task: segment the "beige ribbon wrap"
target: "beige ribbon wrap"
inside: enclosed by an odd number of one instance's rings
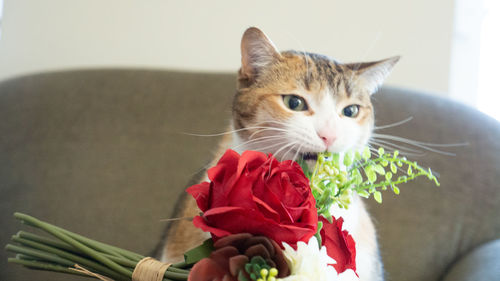
[[[146,257],[139,261],[136,266],[132,274],[132,281],[162,281],[166,270],[172,265],[169,263],[163,263],[155,259],[150,257]],[[75,264],[74,268],[69,268],[72,270],[77,271],[90,276],[94,277],[103,281],[114,281],[113,279],[97,274],[86,269],[82,267],[77,264]]]
[[[147,257],[140,260],[133,272],[132,277],[132,281],[162,281],[165,273],[168,268],[172,265],[170,264],[163,263],[151,257]]]

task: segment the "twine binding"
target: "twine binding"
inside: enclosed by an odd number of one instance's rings
[[[153,258],[149,257],[146,257],[139,261],[134,270],[132,276],[132,281],[162,281],[165,273],[168,268],[172,265],[168,263],[163,263]]]
[[[170,263],[163,263],[153,258],[149,257],[146,257],[138,262],[132,274],[132,281],[162,281],[165,273],[171,265]],[[70,269],[87,275],[98,279],[104,281],[115,281],[112,279],[107,277],[93,272],[75,263],[74,268],[70,268]]]

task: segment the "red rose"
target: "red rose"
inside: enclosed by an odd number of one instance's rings
[[[356,273],[356,252],[355,243],[351,235],[346,230],[342,230],[343,220],[342,218],[336,219],[332,217],[334,223],[329,223],[324,217],[320,216],[320,221],[323,221],[323,226],[320,231],[320,235],[322,240],[322,245],[326,246],[328,255],[336,261],[337,263],[333,265],[338,273],[341,273],[348,269],[352,269]]]
[[[252,151],[245,151],[241,156],[233,150],[227,150],[216,166],[208,170],[208,176],[211,182],[204,182],[186,189],[195,199],[203,214],[194,218],[194,225],[211,234],[215,239],[232,234],[243,233],[250,233],[256,235],[262,235],[274,240],[280,245],[284,242],[294,246],[299,241],[307,242],[317,231],[318,217],[314,199],[309,186],[309,181],[304,174],[300,166],[294,161],[279,162],[273,157],[260,152]]]

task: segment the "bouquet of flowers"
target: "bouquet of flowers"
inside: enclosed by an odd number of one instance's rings
[[[213,280],[236,281],[353,280],[357,279],[355,241],[343,227],[343,218],[334,216],[334,208],[348,208],[354,193],[366,198],[372,196],[381,204],[383,190],[391,189],[394,193],[399,194],[398,185],[420,176],[425,176],[440,185],[430,169],[425,169],[395,152],[387,154],[382,148],[373,156],[367,147],[363,152],[351,152],[343,154],[319,153],[314,167],[310,170],[306,161],[278,161],[274,156],[254,151],[246,151],[241,154],[228,149],[216,165],[208,170],[209,181],[189,187],[186,191],[194,197],[202,213],[193,219],[193,225],[211,234],[211,239],[185,253],[185,261],[177,264],[166,264],[120,248],[104,244],[79,235],[24,214],[16,213],[15,217],[24,223],[44,230],[57,239],[53,239],[21,231],[11,239],[19,245],[7,245],[6,249],[17,253],[16,258],[9,258],[9,262],[17,263],[32,268],[83,275],[104,280],[132,280],[136,281],[165,280],[187,280],[198,281]]]

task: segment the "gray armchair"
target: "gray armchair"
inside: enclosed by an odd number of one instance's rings
[[[0,82],[0,244],[7,244],[12,234],[22,227],[12,216],[13,211],[25,212],[89,237],[145,254],[153,251],[166,224],[160,220],[170,216],[177,198],[190,179],[210,158],[218,138],[191,136],[183,133],[211,133],[223,131],[227,125],[236,81],[235,75],[139,70],[81,70],[30,75]],[[412,116],[413,120],[403,125],[383,130],[384,133],[421,141],[444,144],[468,142],[467,146],[444,149],[457,154],[450,157],[431,152],[415,160],[440,174],[441,187],[436,187],[424,179],[403,185],[399,196],[384,192],[384,202],[380,206],[373,200],[368,201],[378,231],[387,280],[415,281],[420,280],[500,280],[500,124],[475,110],[448,100],[403,89],[384,88],[374,96],[377,125],[389,124]],[[7,265],[8,252],[0,251],[0,280],[85,280],[80,277],[28,270],[16,265]]]

